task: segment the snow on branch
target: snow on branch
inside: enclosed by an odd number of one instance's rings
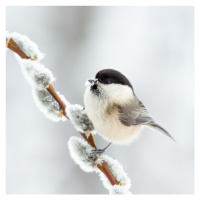
[[[131,185],[131,182],[127,175],[124,171],[122,166],[118,161],[113,159],[110,157],[106,155],[102,155],[101,158],[103,160],[107,163],[107,165],[109,168],[115,179],[119,184],[121,186],[127,189],[129,189]],[[108,190],[112,190],[112,185],[105,176],[104,174],[100,173],[99,175],[101,180],[102,180],[104,187],[108,189]]]
[[[88,136],[93,130],[94,132],[94,127],[92,122],[89,119],[84,108],[81,105],[75,104],[76,105],[68,104],[65,110],[67,114],[77,131],[82,132],[83,132]]]
[[[42,90],[49,86],[55,79],[55,78],[50,70],[48,69],[43,65],[37,62],[31,60],[18,58],[20,64],[25,77],[29,82],[32,86],[38,89]]]
[[[106,155],[99,156],[93,152],[94,148],[93,148],[85,141],[80,138],[73,136],[69,139],[68,143],[68,147],[72,158],[80,167],[83,171],[88,172],[95,172],[99,174],[100,178],[102,181],[105,188],[109,190],[110,194],[132,194],[130,193],[129,189],[131,185],[130,180],[127,176],[127,175],[124,171],[122,166],[118,161],[113,159]],[[106,170],[103,167],[106,163],[108,167]],[[110,181],[107,180],[114,179],[114,182]]]
[[[19,52],[16,52],[18,50],[18,46],[24,54],[25,52],[25,54],[29,59],[34,60],[41,60],[44,56],[44,54],[40,52],[37,45],[33,42],[26,36],[16,33],[17,32],[11,33],[7,32],[6,35],[6,44],[8,48],[14,48],[15,52],[18,53]]]
[[[70,152],[70,154],[72,158],[80,167],[83,171],[87,172],[91,172],[97,170],[93,167],[95,166],[95,161],[98,159],[97,154],[96,154],[91,151],[95,149],[89,145],[86,141],[80,138],[73,136],[69,139],[68,143],[68,147]]]
[[[17,58],[22,70],[25,77],[31,85],[32,87],[32,93],[36,104],[46,117],[54,121],[59,121],[61,120],[65,122],[66,118],[63,114],[63,111],[58,102],[46,89],[50,86],[55,79],[51,71],[48,69],[43,65],[36,61],[27,59],[21,59],[18,55]],[[56,92],[58,98],[63,100],[61,101],[63,102],[67,102],[64,96],[59,94],[59,92]]]
[[[48,118],[54,121],[66,120],[65,111],[65,107],[63,101],[67,102],[62,94],[61,96],[55,92],[51,84],[55,79],[51,71],[41,64],[37,62],[43,58],[44,54],[40,52],[37,45],[31,41],[28,37],[21,35],[17,33],[7,33],[6,38],[6,46],[17,54],[16,57],[20,65],[22,70],[25,77],[32,86],[32,93],[36,104],[45,115]],[[62,95],[62,100],[61,98]]]
[[[53,97],[47,90],[40,90],[36,88],[33,88],[32,93],[34,99],[36,104],[40,110],[45,116],[53,121],[57,121],[56,122],[60,120],[65,121],[66,119],[66,117],[64,117],[61,109],[58,103]],[[63,94],[62,97],[63,98],[64,98]]]

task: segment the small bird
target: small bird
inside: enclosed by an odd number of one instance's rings
[[[85,109],[89,119],[91,120],[97,133],[103,137],[106,140],[110,142],[106,148],[97,150],[98,153],[103,153],[108,146],[112,143],[122,145],[131,143],[136,137],[140,134],[142,126],[146,126],[155,130],[173,139],[171,135],[167,131],[157,124],[149,114],[147,110],[141,101],[137,97],[134,92],[133,88],[129,80],[121,73],[113,69],[103,69],[97,73],[94,79],[90,79],[86,81],[86,89],[84,95],[84,99]]]

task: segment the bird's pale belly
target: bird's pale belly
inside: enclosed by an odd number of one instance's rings
[[[141,130],[141,125],[129,126],[127,126],[123,125],[119,119],[117,113],[116,115],[112,114],[112,116],[104,112],[105,113],[99,112],[87,113],[90,115],[88,115],[91,120],[93,123],[96,131],[105,139],[115,144],[128,144],[132,142],[139,134]]]
[[[132,126],[128,126],[130,127],[124,125],[117,119],[109,119],[108,121],[108,117],[104,118],[99,118],[97,123],[96,124],[94,120],[94,126],[96,130],[102,137],[110,142],[117,144],[128,144],[132,142],[139,134],[141,130],[141,125]]]

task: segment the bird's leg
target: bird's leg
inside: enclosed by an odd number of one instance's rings
[[[105,148],[101,149],[95,149],[91,151],[94,153],[100,155],[104,153],[107,148],[112,144],[110,142]]]

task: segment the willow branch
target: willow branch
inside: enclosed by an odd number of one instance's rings
[[[12,38],[8,38],[10,39],[6,39],[6,47],[8,48],[17,54],[23,59],[29,59],[33,60],[25,54],[16,43]],[[69,119],[65,111],[66,106],[59,96],[58,95],[51,84],[46,88],[47,90],[54,98],[58,103],[63,114],[67,119]],[[91,146],[96,148],[92,134],[87,138],[87,137],[84,133],[80,133],[82,136]]]
[[[36,59],[32,59],[25,54],[16,43],[12,38],[8,38],[10,39],[6,39],[6,47],[8,48],[12,51],[19,55],[22,59],[29,59],[34,60]],[[49,84],[47,88],[46,86],[46,89],[54,98],[58,103],[60,107],[61,111],[62,109],[62,113],[68,120],[69,118],[65,111],[66,106],[65,103],[64,103],[56,92],[51,84]],[[101,171],[103,172],[113,186],[114,185],[119,184],[115,179],[113,175],[110,170],[105,161],[101,161],[103,162],[101,164],[97,164],[97,168]],[[97,149],[96,145],[93,137],[91,133],[89,136],[88,138],[85,133],[79,132],[82,136],[90,145],[96,149]]]

